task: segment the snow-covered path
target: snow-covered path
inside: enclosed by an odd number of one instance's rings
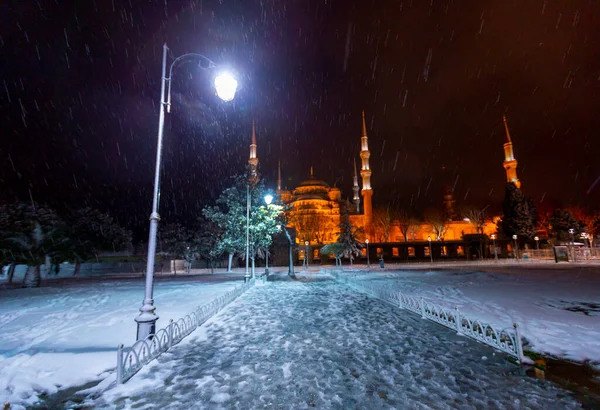
[[[457,335],[448,330],[339,284],[327,275],[309,274],[295,281],[283,280],[252,289],[169,352],[145,368],[126,384],[105,392],[98,398],[84,403],[94,408],[128,408],[195,409],[320,408],[409,408],[414,409],[439,408],[533,408],[579,408],[578,404],[563,391],[547,383],[518,375],[515,366],[489,348]]]

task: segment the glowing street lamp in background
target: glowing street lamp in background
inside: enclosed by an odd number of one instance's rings
[[[165,111],[170,113],[171,99],[172,72],[175,64],[186,58],[190,57],[199,58],[207,69],[217,68],[216,64],[202,54],[192,53],[185,54],[177,58],[171,63],[167,78],[167,60],[168,48],[165,42],[163,48],[161,86],[160,96],[159,115],[156,161],[155,168],[152,210],[150,217],[150,223],[146,271],[145,278],[145,295],[140,313],[135,319],[137,323],[137,340],[143,340],[155,333],[156,321],[160,318],[156,315],[153,297],[153,289],[154,267],[156,252],[156,238],[160,217],[158,211],[160,186],[160,177]],[[215,78],[215,87],[218,96],[225,101],[230,101],[234,98],[237,87],[237,81],[230,75],[221,74]]]
[[[433,254],[432,250],[431,241],[432,241],[431,236],[428,236],[427,239],[429,243],[429,247],[430,259],[431,263],[433,263]]]
[[[515,259],[518,259],[518,244],[517,240],[518,238],[516,234],[512,235],[512,237],[514,243],[514,253]]]
[[[496,241],[496,235],[492,233],[491,238],[493,242],[493,245],[495,260],[497,263],[498,259],[496,244],[495,239]]]
[[[536,249],[539,250],[539,237],[537,236],[535,236],[534,239],[536,243]]]

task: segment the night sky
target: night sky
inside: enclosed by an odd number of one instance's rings
[[[600,199],[600,2],[572,0],[414,0],[397,1],[311,0],[131,1],[109,0],[64,1],[5,1],[0,7],[1,82],[0,200],[33,200],[59,207],[89,205],[109,212],[131,227],[145,227],[150,210],[156,145],[162,45],[167,42],[173,57],[196,51],[236,71],[241,88],[234,103],[222,103],[213,93],[211,71],[200,69],[193,60],[175,68],[172,113],[166,118],[161,214],[168,221],[189,221],[227,185],[229,176],[241,172],[247,160],[252,119],[256,120],[261,171],[274,189],[279,158],[286,184],[290,189],[307,176],[312,165],[316,176],[342,188],[344,197],[351,197],[352,161],[358,158],[362,108],[367,116],[375,206],[389,203],[400,206],[440,207],[445,185],[454,189],[457,204],[490,205],[497,210],[504,194],[502,114],[507,114],[524,193],[541,205],[594,207]]]

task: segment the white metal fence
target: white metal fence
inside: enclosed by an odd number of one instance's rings
[[[239,286],[205,305],[199,307],[183,318],[176,321],[171,320],[167,327],[159,330],[154,334],[150,335],[145,339],[138,341],[130,347],[126,347],[122,344],[118,346],[116,371],[117,373],[117,383],[121,384],[126,382],[145,365],[165,352],[175,345],[214,315],[254,285],[256,281],[252,280]]]
[[[515,322],[511,328],[497,330],[491,325],[463,315],[458,309],[448,309],[427,301],[422,297],[406,295],[397,290],[375,285],[368,280],[361,280],[355,275],[344,273],[336,273],[336,277],[339,281],[363,291],[375,297],[398,307],[420,315],[422,319],[427,319],[454,330],[460,334],[491,346],[516,358],[519,362],[523,362],[523,351],[520,330]]]

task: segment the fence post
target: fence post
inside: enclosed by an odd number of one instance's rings
[[[173,339],[173,319],[170,319],[168,327],[168,343],[167,350],[171,348],[172,347]]]
[[[420,300],[420,304],[422,319],[426,319],[425,312],[425,302],[423,297],[421,297]]]
[[[458,334],[461,334],[462,332],[461,325],[461,321],[462,321],[459,309],[456,306],[455,315],[456,325],[457,329],[456,329]]]
[[[118,347],[116,372],[117,384],[122,384],[123,382],[123,349],[124,345],[120,344]]]
[[[522,363],[523,365],[524,357],[522,343],[521,337],[520,330],[517,324],[518,323],[513,323],[513,327],[515,328],[516,336],[515,334],[516,340],[516,344],[518,359],[521,365]]]

